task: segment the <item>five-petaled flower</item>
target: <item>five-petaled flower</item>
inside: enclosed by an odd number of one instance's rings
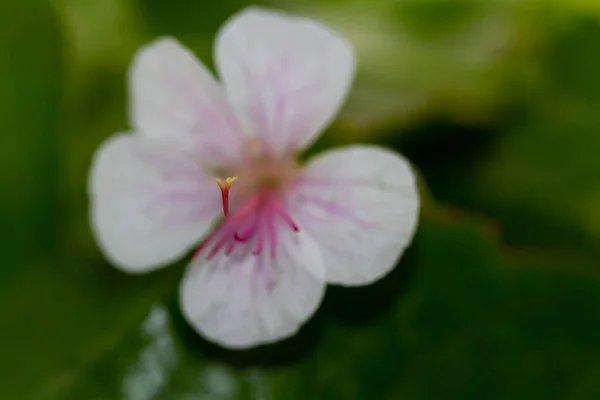
[[[330,123],[344,101],[354,77],[355,61],[352,47],[344,38],[313,20],[250,7],[231,17],[217,34],[214,57],[221,81],[220,85],[194,56],[172,38],[162,38],[142,48],[133,60],[130,78],[132,132],[114,135],[99,147],[92,164],[89,185],[92,227],[100,247],[111,262],[130,273],[142,273],[167,265],[192,250],[196,250],[180,287],[180,301],[184,316],[199,333],[228,348],[247,348],[292,336],[319,306],[327,283],[351,286],[372,283],[391,270],[411,240],[416,226],[419,204],[414,175],[408,163],[396,153],[373,146],[357,145],[326,151],[300,166],[297,157]]]

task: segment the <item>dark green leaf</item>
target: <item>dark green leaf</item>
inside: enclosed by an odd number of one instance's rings
[[[571,26],[560,34],[554,46],[547,51],[544,72],[544,85],[529,95],[529,101],[520,113],[507,115],[507,121],[492,129],[482,130],[448,129],[448,127],[435,127],[429,130],[440,134],[430,139],[423,137],[415,153],[417,165],[423,165],[424,175],[436,198],[476,210],[501,221],[507,242],[522,245],[539,245],[568,248],[586,248],[596,253],[600,247],[600,164],[597,159],[600,145],[600,56],[597,50],[600,46],[600,21],[589,18]]]
[[[139,326],[96,353],[102,355],[73,366],[71,378],[51,395],[46,393],[44,399],[118,398],[131,399],[304,399],[308,398],[379,399],[560,399],[597,392],[600,346],[595,334],[598,328],[594,314],[600,305],[600,283],[567,271],[569,263],[550,270],[539,260],[515,256],[504,260],[495,244],[480,228],[464,223],[424,222],[406,259],[389,277],[369,287],[352,289],[331,287],[320,311],[297,336],[282,343],[244,352],[229,352],[203,341],[181,320],[175,304],[169,308],[158,302]]]

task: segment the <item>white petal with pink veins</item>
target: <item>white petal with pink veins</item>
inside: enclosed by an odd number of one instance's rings
[[[334,118],[345,99],[354,77],[355,61],[352,47],[344,38],[328,28],[310,19],[292,16],[255,7],[250,7],[233,16],[218,33],[215,46],[215,60],[230,101],[247,130],[258,135],[267,149],[276,154],[305,148]]]
[[[289,230],[285,230],[278,234],[277,256],[273,258],[268,250],[256,255],[251,253],[251,246],[238,248],[231,254],[220,253],[208,261],[205,255],[200,255],[189,267],[183,279],[180,291],[180,300],[184,316],[195,329],[209,339],[225,347],[243,349],[280,340],[295,334],[304,322],[314,313],[321,301],[325,288],[323,263],[317,246],[309,236]]]
[[[328,282],[345,285],[361,285],[370,283],[382,277],[392,269],[412,239],[418,221],[419,201],[414,175],[407,161],[394,152],[373,146],[351,146],[327,151],[310,160],[294,193],[290,197],[294,203],[290,211],[301,229],[309,234],[319,244],[325,265]]]
[[[163,266],[179,258],[205,235],[220,212],[220,196],[214,189],[214,181],[206,175],[192,155],[148,137],[122,134],[107,139],[97,151],[91,167],[88,187],[92,228],[100,246],[111,262],[128,272],[140,273]]]
[[[130,71],[130,107],[131,123],[134,128],[143,134],[179,142],[196,150],[199,155],[208,161],[221,163],[234,161],[238,158],[243,145],[243,133],[228,103],[223,90],[203,64],[193,54],[174,39],[169,37],[159,39],[141,48],[134,58]]]

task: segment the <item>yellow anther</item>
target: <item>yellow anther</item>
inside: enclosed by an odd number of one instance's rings
[[[224,183],[221,179],[217,178],[214,179],[221,189],[222,190],[226,190],[230,188],[231,184],[237,180],[239,178],[237,177],[227,177]]]

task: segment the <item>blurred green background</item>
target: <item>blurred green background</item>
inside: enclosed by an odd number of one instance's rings
[[[357,141],[382,143],[406,154],[420,174],[423,203],[421,222],[412,247],[392,274],[370,287],[347,289],[330,287],[320,311],[295,338],[274,345],[245,352],[228,352],[201,339],[185,323],[177,308],[176,289],[185,263],[142,277],[128,277],[107,264],[94,243],[87,221],[86,176],[93,151],[109,134],[126,128],[126,70],[136,48],[160,35],[174,35],[210,65],[214,33],[226,18],[249,3],[239,0],[204,2],[196,0],[6,0],[0,6],[1,221],[0,314],[0,400],[54,399],[101,400],[190,399],[487,399],[600,399],[600,12],[599,0],[344,0],[265,1],[260,4],[314,16],[341,31],[357,46],[360,72],[346,108],[312,151]]]

